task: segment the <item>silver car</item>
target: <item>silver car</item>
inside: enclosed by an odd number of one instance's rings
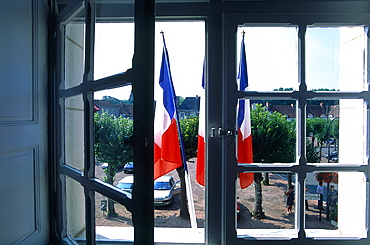
[[[157,206],[166,206],[171,204],[174,196],[180,194],[181,190],[180,184],[180,180],[179,180],[175,182],[172,176],[162,176],[154,181],[154,205]],[[116,187],[127,192],[132,193],[133,183],[133,176],[131,175],[132,176],[127,176],[120,180]]]
[[[172,176],[162,176],[154,181],[154,205],[157,206],[166,206],[171,204],[173,199],[173,196],[180,194],[181,190],[180,183],[179,185],[180,180],[179,180],[175,182]]]

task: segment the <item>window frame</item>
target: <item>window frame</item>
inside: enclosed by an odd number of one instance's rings
[[[255,24],[274,23],[280,25],[288,23],[296,24],[302,28],[313,23],[340,24],[370,24],[369,13],[365,10],[370,8],[370,4],[363,1],[347,2],[343,1],[313,2],[298,1],[294,2],[275,1],[272,7],[271,2],[253,1],[227,1],[160,3],[155,4],[150,0],[135,0],[135,57],[132,70],[126,73],[93,81],[95,0],[76,0],[70,2],[58,15],[56,31],[58,39],[55,84],[61,84],[63,79],[63,30],[58,27],[69,21],[75,13],[84,8],[86,15],[85,70],[83,83],[79,86],[64,90],[54,89],[54,124],[53,134],[56,153],[52,158],[56,168],[53,188],[59,193],[55,201],[58,207],[56,219],[57,223],[56,236],[62,239],[66,236],[64,228],[65,221],[63,199],[63,176],[68,176],[81,183],[85,191],[86,223],[86,243],[95,244],[95,212],[94,195],[96,191],[123,204],[134,212],[135,226],[135,243],[149,244],[154,242],[154,212],[150,204],[154,194],[150,190],[152,186],[153,167],[147,162],[153,162],[153,129],[154,113],[146,113],[153,108],[154,62],[154,38],[155,8],[157,19],[201,19],[206,21],[206,88],[206,140],[208,148],[206,153],[207,171],[214,173],[206,177],[206,203],[205,244],[228,244],[255,243],[260,241],[247,240],[237,237],[235,215],[235,180],[237,172],[289,172],[298,173],[297,196],[299,203],[304,203],[304,177],[307,172],[320,171],[358,171],[369,174],[369,159],[366,165],[357,166],[329,165],[321,164],[305,165],[305,127],[297,127],[298,165],[252,164],[245,166],[237,166],[235,156],[235,137],[223,136],[214,138],[213,129],[224,131],[235,131],[236,105],[237,98],[285,98],[298,100],[298,125],[304,125],[306,117],[305,105],[308,98],[360,98],[369,101],[369,90],[355,93],[338,92],[334,93],[317,92],[308,92],[305,83],[304,53],[305,41],[300,32],[299,47],[299,68],[300,91],[288,92],[256,93],[237,92],[236,87],[229,85],[236,79],[236,53],[235,30],[236,26],[244,23]],[[134,136],[141,140],[135,149],[142,152],[142,158],[135,158],[135,180],[137,191],[133,195],[133,200],[128,200],[118,191],[101,181],[94,178],[93,131],[93,92],[132,83],[135,94],[134,101]],[[83,172],[77,170],[60,162],[62,154],[62,113],[58,100],[83,93],[85,124],[85,159]],[[303,242],[307,239],[304,230],[304,209],[299,204],[297,221],[298,238],[285,241],[288,243]],[[368,232],[367,239],[350,241],[358,244],[365,244],[370,237]],[[274,243],[278,240],[263,240],[264,244]],[[367,213],[369,209],[369,197],[367,197]],[[370,117],[367,111],[367,123]],[[341,244],[346,241],[334,241]],[[119,19],[123,16],[115,16]]]

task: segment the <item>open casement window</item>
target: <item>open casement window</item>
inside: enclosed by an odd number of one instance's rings
[[[368,225],[369,214],[368,181],[369,166],[368,161],[369,120],[368,109],[368,32],[370,3],[363,1],[331,1],[327,2],[283,1],[264,2],[260,1],[156,1],[143,0],[137,1],[76,1],[61,7],[57,20],[58,55],[56,62],[55,120],[56,152],[54,159],[58,167],[54,185],[57,195],[56,236],[65,242],[86,244],[105,243],[165,244],[258,244],[302,243],[319,244],[367,244],[369,240]],[[154,85],[157,81],[154,69],[156,60],[154,52],[156,19],[160,21],[201,21],[205,27],[205,44],[206,160],[206,184],[204,198],[204,226],[196,229],[156,227],[153,188]],[[97,114],[102,112],[103,108],[111,114],[124,115],[132,120],[131,126],[122,121],[119,127],[127,127],[134,135],[125,141],[132,147],[121,150],[131,154],[124,161],[134,163],[134,174],[130,181],[135,184],[132,192],[115,187],[122,174],[111,185],[104,181],[122,165],[93,150],[99,140],[109,135],[103,126],[96,130]],[[245,99],[250,100],[254,161],[247,164],[237,162],[237,103]],[[98,97],[104,92],[131,87],[133,94],[132,114],[119,112],[118,106],[107,106],[103,102],[95,103]],[[269,172],[270,184],[262,187],[262,211],[265,219],[253,219],[256,190],[260,184],[254,183],[245,189],[240,189],[238,176],[243,172],[262,176]],[[109,206],[108,200],[128,214],[125,229],[118,229],[119,223],[104,228],[96,222]],[[249,86],[248,91],[238,91],[237,80],[242,32],[244,36]],[[257,135],[256,112],[270,118],[260,131],[278,132],[277,127],[268,129],[274,121],[284,126],[283,142],[272,141],[274,133]],[[291,214],[286,214],[284,194],[289,180],[295,188],[295,201]],[[316,192],[318,181],[322,179],[324,187],[334,186],[335,192],[324,190],[323,205],[329,212],[319,210]],[[107,42],[118,50],[104,52],[99,45]],[[102,235],[103,228],[115,236],[108,239]],[[119,28],[111,37],[105,31],[109,28]],[[241,219],[236,218],[237,202],[241,211]],[[165,240],[156,234],[168,234]],[[280,150],[276,148],[277,143],[285,146]],[[305,211],[306,198],[310,209]],[[107,63],[111,69],[101,69]]]

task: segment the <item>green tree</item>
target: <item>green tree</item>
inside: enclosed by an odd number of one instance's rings
[[[257,105],[255,109],[251,111],[251,122],[252,132],[253,148],[254,162],[263,162],[268,163],[281,162],[290,163],[294,161],[295,157],[295,123],[286,120],[286,117],[279,113],[275,112],[272,113],[268,111],[261,105]],[[258,219],[265,217],[262,206],[262,187],[261,182],[263,178],[261,173],[255,173],[255,206],[252,215]]]
[[[118,99],[114,97],[108,96],[103,96],[102,100],[104,101],[108,101],[112,104],[115,105],[120,104],[124,101]]]
[[[268,111],[261,105],[257,105],[255,110],[251,110],[252,141],[253,139],[253,152],[254,162],[260,162],[271,163],[275,162],[292,163],[295,158],[295,123],[292,121],[287,121],[285,116],[279,113],[275,112],[272,113]]]
[[[329,122],[328,120],[324,118],[317,117],[315,118],[308,118],[306,121],[306,129],[307,135],[305,136],[312,136],[312,141],[314,146],[316,140],[320,148],[320,156],[322,152],[322,148],[325,142],[328,138],[328,128]]]
[[[197,149],[198,137],[198,133],[199,117],[195,116],[194,117],[184,118],[180,119],[180,125],[183,137],[183,142],[185,150],[186,159],[187,161],[192,158],[196,157]]]
[[[105,111],[101,113],[94,113],[94,119],[95,133],[94,152],[96,157],[99,161],[108,163],[108,167],[104,171],[106,175],[104,179],[105,183],[113,184],[117,166],[122,165],[133,160],[133,151],[132,147],[123,143],[125,138],[133,134],[133,121],[127,118],[119,117],[118,118],[113,115],[109,114]],[[117,216],[114,207],[114,203],[109,198],[108,203],[108,216]]]
[[[306,154],[307,162],[310,163],[316,163],[320,162],[321,158],[319,152],[317,152],[315,147],[313,147],[313,142],[309,140],[307,140],[306,147]]]

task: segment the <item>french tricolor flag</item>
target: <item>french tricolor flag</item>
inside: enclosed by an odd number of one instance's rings
[[[250,111],[250,103],[248,99],[243,100],[239,100],[238,117],[238,144],[237,153],[238,163],[253,163],[252,138],[251,130]],[[248,88],[248,79],[246,57],[245,53],[244,36],[244,32],[243,34],[241,46],[241,53],[239,67],[238,77],[239,87],[240,91],[246,91]],[[254,180],[254,173],[240,173],[239,175],[241,188],[245,188],[252,184]]]
[[[202,81],[203,93],[200,97],[200,103],[199,118],[198,139],[198,146],[196,166],[196,179],[199,184],[205,186],[205,150],[206,146],[205,141],[205,92],[204,73],[205,65],[203,65],[203,76]]]
[[[157,100],[154,128],[155,132],[154,139],[154,180],[166,174],[173,170],[182,166],[182,158],[180,145],[179,124],[176,106],[176,97],[173,85],[170,69],[168,54],[165,43],[165,40],[162,31],[163,41],[163,51],[159,82],[160,86],[163,91],[163,96]]]

